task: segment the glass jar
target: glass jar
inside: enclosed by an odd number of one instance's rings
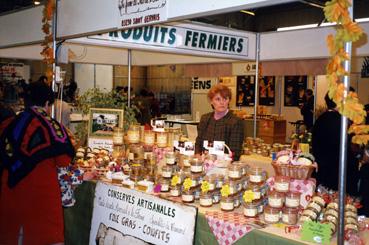
[[[150,164],[146,164],[146,175],[153,176],[155,176],[157,171],[157,166],[155,165]]]
[[[240,199],[240,195],[238,191],[237,193],[236,193],[233,195],[232,196],[233,200],[234,208],[238,208],[239,207],[241,203]]]
[[[228,196],[226,197],[221,197],[220,204],[222,212],[223,211],[233,211],[234,209],[234,202],[232,196]]]
[[[212,174],[213,175],[207,176],[204,177],[204,181],[207,181],[209,185],[209,191],[211,191],[215,190],[216,184],[216,175]]]
[[[298,219],[298,210],[297,208],[293,208],[285,207],[282,211],[282,222],[289,225],[295,225],[297,223]]]
[[[140,125],[136,124],[131,124],[127,132],[127,139],[129,144],[136,144],[140,142]]]
[[[192,157],[190,156],[181,154],[179,158],[180,166],[183,167],[191,167],[191,161]]]
[[[289,190],[290,178],[286,176],[275,176],[275,186],[274,184],[275,189],[279,192],[288,192]]]
[[[175,165],[176,163],[176,156],[175,152],[167,152],[165,155],[165,160],[167,165]]]
[[[184,190],[182,193],[182,201],[185,203],[193,203],[195,199],[194,196],[193,190],[189,189],[190,190]]]
[[[251,167],[249,170],[249,181],[253,183],[261,183],[265,182],[266,178],[266,174],[265,170],[264,170],[260,167]]]
[[[136,182],[142,179],[143,176],[142,171],[142,165],[137,163],[131,165],[130,178],[131,180]]]
[[[112,156],[119,165],[122,165],[124,161],[125,151],[124,145],[114,145],[113,147]]]
[[[129,158],[130,160],[139,159],[144,159],[145,157],[145,151],[143,146],[139,144],[131,144],[129,147],[129,151],[130,155]]]
[[[280,219],[280,209],[271,207],[270,206],[266,206],[264,209],[264,221],[269,224],[278,223]]]
[[[170,188],[170,179],[166,178],[160,178],[159,182],[161,187],[161,192],[169,192]]]
[[[167,166],[162,166],[161,171],[161,173],[162,177],[167,178],[171,178],[172,176],[173,171],[171,166],[165,165]]]
[[[202,192],[200,195],[200,206],[205,207],[211,207],[213,203],[213,199],[211,193],[209,192],[205,192],[207,193]]]
[[[297,192],[287,192],[285,198],[285,206],[288,207],[292,208],[296,208],[300,206],[300,199],[301,193]]]
[[[213,204],[218,204],[220,201],[221,196],[220,191],[216,190],[210,193],[212,193],[212,198]]]
[[[203,172],[203,164],[201,160],[197,158],[195,158],[191,160],[191,172],[195,173],[199,173]]]
[[[200,175],[195,173],[191,173],[188,177],[192,180],[192,184],[191,187],[195,187],[199,185],[200,181],[199,180]]]
[[[221,189],[224,183],[224,176],[220,174],[215,174],[216,182],[216,189]]]
[[[259,185],[253,184],[249,184],[247,188],[247,190],[251,190],[254,194],[254,200],[260,200],[262,197],[261,186]]]
[[[237,187],[237,183],[234,181],[228,179],[228,181],[227,179],[224,183],[224,185],[228,185],[229,187],[229,194],[231,195],[235,194],[238,190]]]
[[[243,205],[244,206],[243,210],[244,216],[252,218],[256,217],[258,214],[258,205],[256,203],[252,202],[244,202]]]
[[[114,127],[113,132],[113,145],[123,145],[124,141],[123,143],[124,133],[123,128],[118,127]]]
[[[231,179],[237,179],[237,180],[241,178],[242,176],[242,174],[240,166],[236,164],[232,164],[228,166],[228,177]]]
[[[153,146],[155,143],[155,132],[150,130],[145,130],[144,133],[144,144],[147,146]]]
[[[272,191],[268,193],[268,203],[270,207],[277,208],[282,208],[283,206],[283,202],[284,196],[283,194],[276,191]]]
[[[179,185],[173,185],[175,186],[170,186],[170,195],[174,197],[177,197],[181,195],[181,186]]]
[[[163,148],[167,147],[168,142],[167,137],[167,133],[165,132],[156,132],[156,142],[158,147]]]

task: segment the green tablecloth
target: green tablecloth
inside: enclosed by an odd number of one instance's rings
[[[76,202],[75,206],[64,209],[65,229],[65,244],[70,245],[87,245],[89,241],[89,236],[92,216],[94,196],[96,183],[92,182],[85,182],[75,190]],[[264,232],[259,230],[253,230],[238,240],[235,244],[276,245],[303,244],[298,242]],[[204,214],[199,213],[196,223],[195,236],[195,240],[194,244],[199,245],[208,245],[217,244],[217,240],[211,231]]]

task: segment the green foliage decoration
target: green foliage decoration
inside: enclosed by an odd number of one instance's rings
[[[136,106],[131,104],[131,107],[128,107],[128,101],[127,97],[114,91],[115,90],[106,92],[98,88],[93,88],[88,90],[83,94],[77,98],[77,110],[84,116],[88,115],[90,108],[101,108],[124,109],[124,115],[123,126],[125,131],[127,131],[130,124],[137,122],[135,116],[139,111]],[[88,121],[83,121],[76,126],[76,135],[81,142],[86,142],[87,138],[88,126]]]

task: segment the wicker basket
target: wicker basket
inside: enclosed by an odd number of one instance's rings
[[[315,163],[311,165],[307,166],[296,165],[286,164],[277,164],[274,160],[272,163],[275,173],[276,176],[287,176],[291,178],[298,179],[309,179],[311,176],[313,172],[317,167]]]

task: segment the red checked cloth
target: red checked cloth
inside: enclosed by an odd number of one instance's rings
[[[211,230],[215,236],[219,244],[224,245],[222,244],[228,245],[234,243],[242,237],[249,232],[254,229],[254,228],[247,224],[247,219],[242,213],[232,212],[228,213],[220,211],[206,211],[205,214],[206,218]]]
[[[316,184],[316,180],[313,178],[312,178],[305,180],[295,179],[291,179],[290,184],[290,191],[293,191],[301,193],[300,201],[300,205],[304,207],[304,209],[307,205],[309,201],[315,192]],[[270,189],[273,190],[275,181],[274,177],[272,177],[267,180],[267,183]]]

